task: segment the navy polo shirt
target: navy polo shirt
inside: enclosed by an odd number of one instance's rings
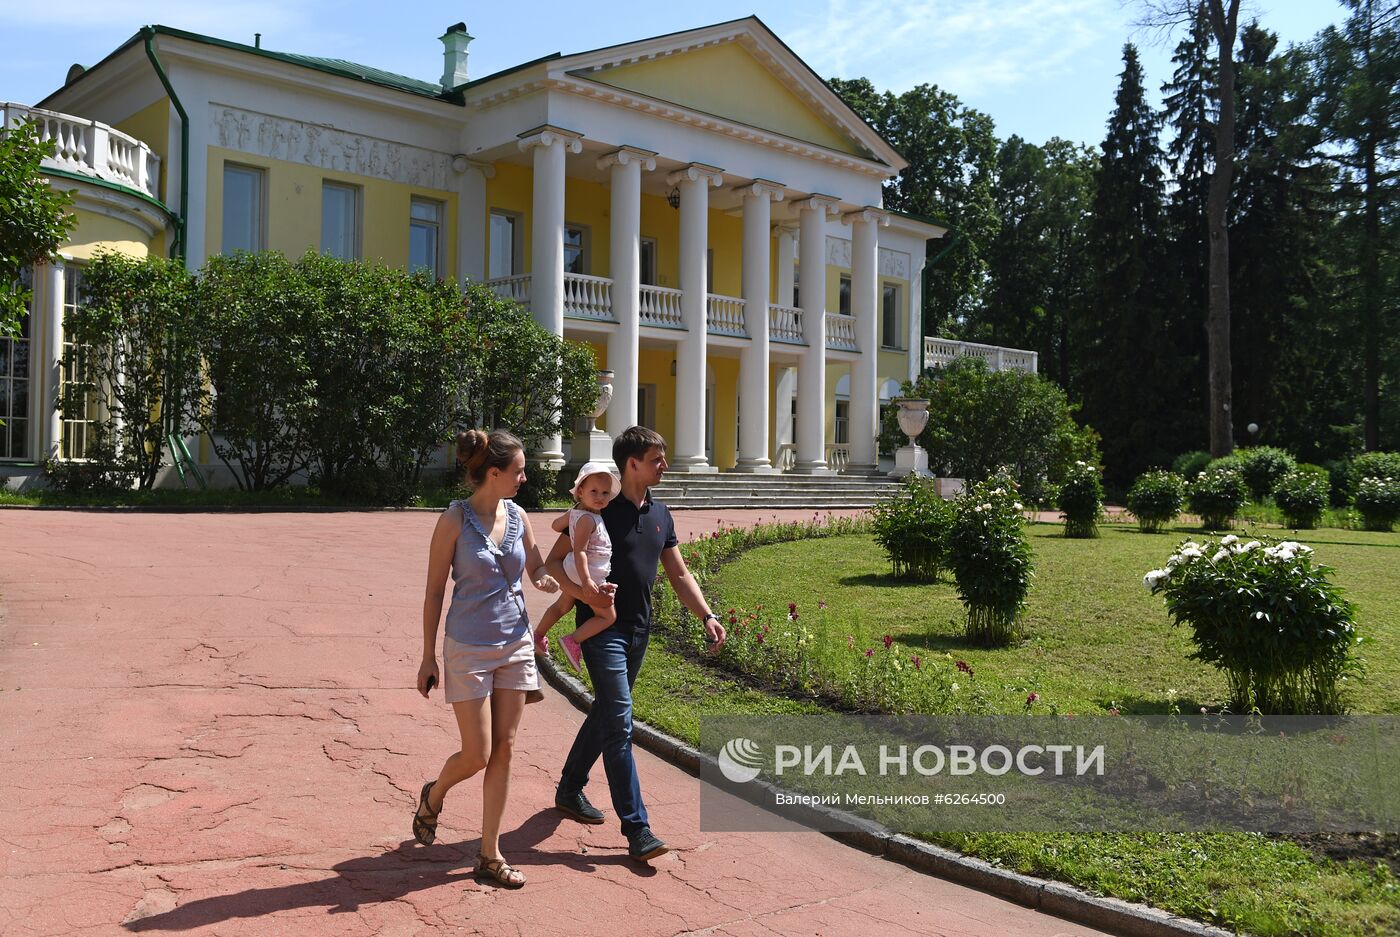
[[[678,545],[673,519],[664,503],[653,500],[649,490],[640,508],[624,495],[618,493],[600,513],[612,543],[611,571],[607,580],[618,586],[614,599],[618,627],[642,630],[649,629],[651,618],[651,595],[663,550]],[[592,613],[585,603],[575,602],[577,622],[584,622]]]

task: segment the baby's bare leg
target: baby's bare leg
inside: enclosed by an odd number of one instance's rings
[[[590,606],[593,615],[576,629],[571,636],[575,641],[582,642],[600,633],[613,625],[616,621],[616,611],[614,607],[610,606],[600,608]]]

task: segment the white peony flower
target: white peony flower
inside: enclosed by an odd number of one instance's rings
[[[1155,569],[1148,572],[1144,577],[1143,581],[1145,586],[1149,589],[1153,589],[1162,582],[1170,578],[1170,571],[1166,569]]]
[[[1211,562],[1214,563],[1218,563],[1230,556],[1230,551],[1227,549],[1221,549],[1212,557]]]
[[[1229,546],[1237,542],[1239,538],[1235,535],[1227,535],[1220,540],[1220,546],[1225,547]]]

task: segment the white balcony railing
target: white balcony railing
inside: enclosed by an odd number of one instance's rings
[[[825,446],[825,457],[828,468],[834,471],[844,471],[850,464],[850,448],[848,444],[828,443]],[[781,472],[791,472],[797,465],[797,447],[795,443],[785,443],[778,446],[776,468]]]
[[[666,328],[683,329],[684,325],[681,306],[682,290],[643,284],[640,288],[639,320],[641,324]]]
[[[610,321],[614,321],[611,298],[612,281],[606,278],[588,275],[564,273],[564,314],[569,317]]]
[[[54,142],[55,154],[42,160],[42,166],[95,178],[127,187],[159,200],[159,179],[160,159],[148,145],[103,123],[78,118],[48,110],[11,103],[0,103],[0,127],[8,129],[28,120],[35,122],[41,140]]]
[[[716,294],[707,294],[707,327],[709,332],[723,335],[746,336],[744,313],[744,299]]]
[[[521,274],[507,277],[496,278],[484,281],[483,285],[490,289],[500,298],[515,302],[520,305],[528,307],[530,302],[530,294],[531,274]]]
[[[799,344],[804,343],[802,323],[802,312],[800,308],[773,304],[769,304],[769,337],[771,341]]]
[[[970,356],[984,358],[992,371],[1016,369],[1034,373],[1038,372],[1038,352],[931,337],[924,337],[924,367],[944,367],[957,358]]]
[[[850,351],[858,351],[855,333],[855,317],[827,312],[826,317],[826,348]]]

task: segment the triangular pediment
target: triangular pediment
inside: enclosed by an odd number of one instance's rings
[[[856,157],[901,168],[905,162],[802,62],[755,17],[567,57],[556,66],[574,76]]]

